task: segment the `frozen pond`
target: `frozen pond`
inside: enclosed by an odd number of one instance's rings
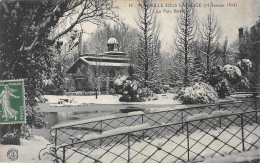
[[[159,110],[157,109],[163,110],[167,110],[177,108],[175,107],[180,105],[142,105],[122,104],[123,105],[115,104],[97,104],[85,106],[65,107],[50,107],[49,104],[45,103],[39,103],[40,111],[45,117],[48,123],[47,129],[57,124],[80,120],[93,118],[103,116],[114,114],[122,114],[135,111],[144,111]]]

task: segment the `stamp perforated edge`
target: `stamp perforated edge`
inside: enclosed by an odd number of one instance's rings
[[[24,111],[24,119],[23,121],[11,122],[0,122],[0,125],[4,125],[15,124],[25,124],[26,122],[26,109],[25,100],[25,96],[23,96]],[[0,82],[9,82],[22,81],[22,91],[24,95],[25,91],[24,84],[24,79],[15,79],[11,80],[0,80]]]

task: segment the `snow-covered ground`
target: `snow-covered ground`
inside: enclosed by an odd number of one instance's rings
[[[60,99],[67,99],[75,101],[77,105],[86,104],[136,104],[150,104],[155,105],[174,104],[181,104],[180,101],[172,99],[177,95],[175,94],[159,94],[158,96],[158,100],[153,100],[142,102],[121,102],[119,101],[120,95],[98,95],[98,97],[96,100],[96,96],[67,96],[49,95],[44,95],[44,97],[48,100],[47,103],[53,104],[53,103],[57,104]]]
[[[46,139],[40,136],[34,136],[34,139],[29,140],[23,139],[21,139],[21,145],[4,145],[0,144],[0,162],[8,162],[27,163],[32,163],[37,162],[35,163],[51,162],[51,161],[46,159],[44,160],[39,160],[38,155],[41,149],[45,148],[48,143],[49,143]],[[14,148],[18,150],[18,159],[14,161],[12,161],[7,158],[7,151],[13,148]]]
[[[198,154],[205,157],[204,159],[201,157],[197,157],[195,161],[213,162],[235,162],[250,161],[256,159],[260,157],[260,148],[256,149],[252,148],[249,152],[243,152],[243,154],[234,152],[229,155],[227,155],[231,150],[232,152],[232,147],[242,150],[241,139],[236,138],[241,136],[241,131],[239,131],[240,127],[232,126],[226,130],[226,131],[219,135],[223,130],[221,129],[207,131],[210,133],[206,135],[203,135],[206,133],[197,131],[189,135],[190,159],[191,160]],[[145,141],[138,141],[134,143],[130,143],[131,145],[130,152],[131,162],[137,163],[144,162],[149,162],[153,163],[157,161],[160,161],[164,163],[175,162],[182,162],[179,160],[177,161],[176,157],[179,157],[186,161],[187,161],[187,155],[186,150],[187,146],[186,135],[181,134],[181,135],[172,136],[167,136],[172,140],[168,142],[166,138],[157,138],[152,141],[146,138]],[[115,146],[110,144],[110,146],[103,146],[94,150],[93,149],[81,148],[80,150],[76,147],[69,147],[72,148],[66,151],[66,156],[69,156],[65,162],[93,162],[95,159],[105,163],[114,162],[120,163],[123,162],[127,162],[128,154],[128,148],[127,143],[121,143]],[[255,135],[251,134],[246,138],[246,142],[253,143],[257,140]],[[248,134],[247,130],[252,131],[257,125],[248,125],[243,127],[247,129],[245,134]],[[220,157],[216,155],[212,158],[211,157],[215,152],[213,151],[217,151],[218,153],[225,154],[225,157]],[[260,135],[260,129],[256,129],[253,134]],[[227,143],[233,147],[227,146],[221,147],[225,144],[222,142],[229,142]],[[58,156],[62,158],[62,152],[58,150]],[[235,138],[232,138],[233,136],[229,133],[237,133]],[[219,134],[218,140],[214,140],[213,136],[217,136]],[[244,143],[247,149],[249,147],[248,143]],[[83,154],[87,154],[90,158],[86,157],[86,159]],[[258,140],[257,146],[260,147],[260,144]],[[89,140],[90,135],[85,139]],[[157,150],[159,146],[162,150]],[[167,155],[167,152],[171,153],[171,155]],[[198,144],[196,140],[200,140]],[[208,145],[206,149],[204,145]],[[75,153],[76,150],[80,153]],[[93,135],[94,138],[98,138],[97,137]],[[118,132],[114,131],[113,134]],[[232,141],[229,141],[231,137]],[[241,158],[236,158],[236,156]],[[176,145],[180,144],[181,146]],[[137,153],[141,151],[141,153]]]

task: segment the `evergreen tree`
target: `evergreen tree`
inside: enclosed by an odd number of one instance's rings
[[[189,69],[189,63],[188,59],[192,56],[191,54],[195,49],[196,43],[194,42],[196,35],[197,22],[196,17],[196,13],[193,0],[183,0],[182,5],[181,11],[178,19],[178,23],[176,29],[176,33],[177,35],[175,43],[177,52],[179,52],[178,55],[184,58],[184,64],[180,64],[183,66],[184,70],[184,84],[188,85],[189,79],[188,81]]]
[[[145,87],[150,87],[157,83],[157,82],[159,78],[159,72],[160,52],[161,42],[158,37],[159,35],[159,25],[158,27],[156,16],[155,9],[153,6],[153,1],[149,0],[140,0],[138,6],[138,16],[136,20],[136,22],[142,34],[138,34],[139,41],[137,51],[137,60],[136,69],[139,79],[143,82]]]
[[[202,41],[202,45],[200,49],[200,50],[202,53],[202,64],[206,71],[206,74],[209,74],[210,71],[212,66],[214,66],[214,65],[218,59],[218,58],[216,55],[216,50],[218,46],[218,41],[221,35],[221,28],[216,16],[212,10],[211,11],[211,7],[209,12],[204,19],[202,23],[202,25],[200,29],[200,36]]]

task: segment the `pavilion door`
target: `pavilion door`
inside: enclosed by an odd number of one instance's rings
[[[80,91],[85,90],[89,90],[90,86],[89,88],[88,79],[86,78],[79,78],[75,80],[76,90]]]

